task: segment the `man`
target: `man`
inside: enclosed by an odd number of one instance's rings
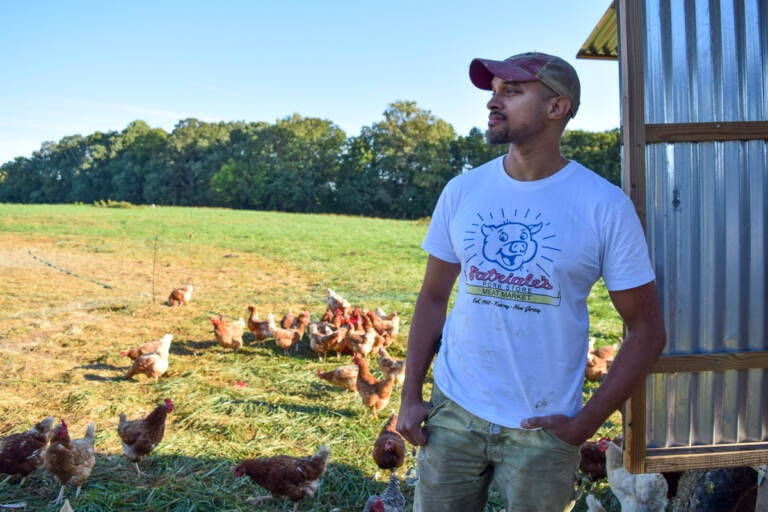
[[[525,53],[500,61],[474,59],[468,72],[475,87],[490,90],[487,141],[510,144],[507,154],[452,179],[441,193],[422,247],[430,254],[410,328],[405,379],[397,428],[409,442],[420,447],[414,511],[483,511],[491,482],[503,494],[506,511],[566,511],[572,504],[580,444],[591,437],[642,380],[665,346],[664,326],[643,231],[630,199],[618,188],[576,162],[565,159],[559,149],[563,130],[579,108],[580,86],[576,71],[561,58],[540,53]],[[589,333],[587,300],[591,287],[602,276],[615,307],[626,325],[625,340],[604,382],[585,405],[581,401]],[[422,398],[423,380],[434,357],[434,383],[429,403]],[[448,300],[458,277],[455,305],[446,317]]]

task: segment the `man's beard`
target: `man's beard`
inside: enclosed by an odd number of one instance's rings
[[[505,127],[501,130],[496,130],[488,129],[486,133],[486,141],[490,144],[509,144],[511,141],[511,136],[509,132],[508,127]]]

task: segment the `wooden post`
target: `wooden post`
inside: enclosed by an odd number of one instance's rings
[[[622,124],[621,131],[624,155],[624,165],[622,175],[623,188],[632,200],[642,225],[646,227],[645,154],[644,83],[643,60],[643,20],[644,12],[641,0],[619,0],[617,13],[619,36],[619,56],[622,97]],[[645,472],[646,424],[646,410],[645,381],[642,382],[626,404],[624,419],[625,436],[624,459],[625,466],[630,472],[637,473]]]

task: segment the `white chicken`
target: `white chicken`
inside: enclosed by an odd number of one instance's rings
[[[640,473],[636,474],[630,473],[623,465],[623,450],[616,443],[604,438],[600,443],[606,454],[606,468],[608,482],[611,490],[620,503],[622,512],[655,512],[664,511],[668,503],[667,493],[669,484],[661,473]]]

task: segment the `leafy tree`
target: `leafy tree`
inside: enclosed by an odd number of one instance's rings
[[[347,140],[343,154],[338,177],[333,186],[334,191],[333,202],[330,206],[330,212],[368,216],[383,216],[383,211],[389,203],[388,197],[379,186],[379,179],[376,169],[377,158],[373,149],[373,135],[371,127],[363,127],[359,135]]]
[[[226,123],[205,123],[193,118],[180,121],[168,138],[167,167],[163,174],[154,176],[150,188],[145,195],[154,203],[194,206],[212,205],[214,197],[210,190],[210,181],[212,176],[231,155],[227,149],[229,138],[229,128]]]
[[[267,186],[265,206],[269,209],[309,213],[323,211],[330,202],[339,167],[339,156],[346,137],[343,131],[330,121],[316,118],[305,118],[295,114],[277,122],[269,132],[268,147],[272,150],[270,156],[270,180]]]
[[[231,157],[221,165],[219,169],[211,178],[211,188],[214,200],[214,204],[236,208],[251,209],[261,209],[265,207],[266,189],[270,176],[261,158],[261,143],[260,134],[270,127],[265,123],[240,123],[231,127],[229,134],[229,145],[231,149]]]
[[[88,150],[86,140],[79,134],[62,138],[58,143],[50,142],[43,143],[39,152],[33,154],[38,163],[38,167],[41,177],[41,187],[39,191],[33,194],[30,200],[35,203],[64,203],[78,200],[72,194],[72,188],[73,182],[82,169],[85,162]]]
[[[109,166],[110,161],[114,156],[119,143],[118,133],[114,132],[105,133],[97,132],[84,138],[85,149],[81,163],[73,174],[72,188],[70,194],[70,200],[90,203],[99,200],[112,198],[112,181]]]
[[[561,143],[561,151],[565,157],[576,160],[587,167],[593,170],[614,184],[621,186],[621,147],[619,129],[613,129],[605,132],[565,131]]]
[[[52,203],[114,199],[120,201],[199,206],[210,205],[313,213],[326,212],[398,218],[416,218],[430,215],[442,187],[452,177],[504,153],[506,145],[488,146],[480,129],[473,128],[467,136],[457,136],[450,125],[408,101],[390,103],[380,121],[363,128],[358,136],[349,138],[332,121],[293,115],[273,123],[205,123],[193,118],[181,120],[170,134],[136,120],[119,133],[113,132],[66,136],[58,142],[46,142],[29,158],[19,158],[0,166],[0,201]],[[598,133],[566,131],[562,143],[563,155],[578,160],[615,183],[620,184],[619,129]]]
[[[461,172],[471,169],[507,152],[509,146],[505,144],[488,144],[483,133],[479,128],[473,127],[467,136],[460,136],[456,139],[454,152],[457,163]]]
[[[32,201],[33,194],[37,193],[42,187],[42,179],[36,161],[29,158],[19,157],[0,166],[0,202],[13,203],[27,203]]]
[[[360,194],[353,203],[356,208],[361,208],[360,214],[401,218],[418,218],[431,214],[441,188],[456,172],[451,146],[456,134],[447,122],[438,119],[429,112],[418,108],[415,102],[404,101],[391,103],[384,113],[384,120],[362,130],[360,136],[350,144],[350,151],[347,157],[345,175],[348,181],[339,185],[339,192],[342,198]],[[363,166],[355,172],[354,167],[359,165]]]
[[[115,200],[139,204],[151,201],[144,192],[152,181],[151,177],[161,175],[166,157],[168,135],[164,130],[157,128],[150,128],[146,122],[138,120],[131,123],[120,133],[119,150],[110,163],[109,170],[112,178],[113,196]]]

